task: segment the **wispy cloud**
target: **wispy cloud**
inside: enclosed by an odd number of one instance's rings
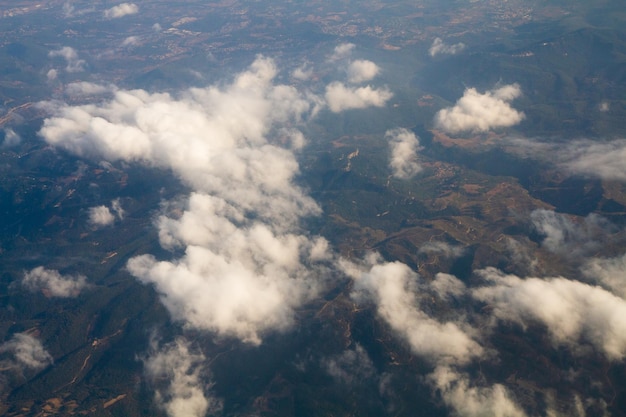
[[[555,212],[551,210],[539,209],[531,212],[531,221],[538,232],[544,236],[542,246],[554,253],[571,257],[579,257],[599,248],[612,234],[617,232],[617,228],[603,217],[593,213],[584,218],[579,218],[565,214]]]

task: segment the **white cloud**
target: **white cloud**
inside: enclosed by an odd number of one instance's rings
[[[379,74],[380,68],[374,62],[367,60],[355,60],[350,63],[347,70],[348,78],[349,83],[360,83],[371,80]]]
[[[483,348],[474,339],[469,328],[462,328],[460,324],[449,322],[439,322],[419,309],[416,296],[418,276],[407,266],[399,262],[383,263],[375,255],[369,255],[364,266],[358,265],[342,260],[339,265],[347,275],[354,279],[354,288],[352,296],[359,303],[370,301],[376,306],[378,314],[397,334],[408,342],[413,352],[437,364],[464,364],[484,354]]]
[[[517,111],[510,106],[510,102],[521,95],[521,90],[518,84],[510,84],[481,94],[474,88],[467,88],[462,96],[453,107],[442,109],[435,116],[435,124],[437,128],[449,133],[458,133],[466,131],[483,132],[496,128],[509,127],[520,123],[525,117],[524,113]]]
[[[389,164],[395,177],[402,179],[408,179],[420,172],[422,168],[416,161],[418,151],[422,149],[419,145],[419,141],[415,134],[403,128],[388,130],[385,134],[385,139],[388,140],[391,152]]]
[[[31,291],[43,291],[46,296],[53,297],[59,297],[64,298],[77,296],[81,291],[87,287],[86,277],[80,274],[74,275],[62,275],[56,270],[47,269],[40,266],[24,273],[23,277],[21,282],[23,286]]]
[[[442,322],[430,317],[420,309],[419,291],[436,292],[444,299],[465,294],[467,290],[464,284],[449,274],[438,274],[435,280],[430,284],[419,282],[419,277],[407,266],[398,262],[388,263],[382,262],[376,255],[370,255],[366,260],[364,265],[358,265],[344,260],[340,260],[340,266],[346,274],[354,279],[354,288],[351,296],[359,303],[373,302],[380,317],[402,338],[408,342],[411,349],[414,353],[431,362],[435,369],[426,379],[441,396],[445,404],[453,410],[455,415],[465,417],[494,416],[523,417],[525,414],[510,397],[505,387],[498,384],[491,386],[477,386],[470,383],[469,376],[456,370],[474,360],[488,358],[488,353],[477,341],[478,332],[464,323]],[[342,372],[336,371],[337,375],[343,376]]]
[[[534,226],[538,232],[545,236],[542,242],[542,246],[551,251],[558,254],[573,257],[577,257],[586,254],[599,248],[606,240],[610,234],[616,231],[615,227],[606,219],[593,213],[582,219],[548,210],[542,209],[536,209],[531,214],[531,219]]]
[[[119,220],[123,220],[125,215],[125,210],[122,208],[121,203],[119,198],[112,200],[111,205],[111,207],[116,216],[117,216]]]
[[[560,146],[553,151],[558,154],[563,167],[570,172],[578,174],[590,175],[596,177],[612,180],[626,181],[626,140],[622,139],[599,143],[588,141],[578,141]]]
[[[115,216],[111,213],[108,207],[101,205],[102,206],[91,207],[89,210],[89,223],[97,227],[103,226],[107,226],[113,224],[115,220]]]
[[[504,417],[523,417],[527,415],[519,408],[511,398],[505,387],[499,384],[488,387],[471,386],[468,375],[463,374],[448,366],[438,366],[428,378],[439,391],[445,403],[455,411],[455,415],[461,417],[481,417],[485,416]]]
[[[430,284],[430,286],[439,297],[443,299],[448,299],[451,297],[460,297],[466,293],[466,287],[464,283],[454,276],[449,274],[443,273],[437,273],[435,279]]]
[[[332,55],[330,56],[329,61],[335,61],[344,59],[349,58],[352,52],[355,47],[355,45],[351,43],[344,43],[335,47]]]
[[[16,133],[13,129],[9,128],[4,128],[4,138],[0,147],[1,148],[7,148],[16,146],[20,144],[21,143],[21,139],[20,135]]]
[[[310,79],[314,71],[305,64],[304,64],[292,71],[292,77],[298,80],[304,81]]]
[[[590,258],[585,264],[582,269],[585,276],[592,279],[622,298],[626,300],[626,253],[622,256],[613,258]]]
[[[3,360],[0,364],[0,369],[5,370],[17,370],[25,368],[37,371],[47,367],[53,363],[53,359],[43,346],[39,340],[25,333],[16,333],[10,340],[0,345],[0,354],[5,353],[10,353],[13,359]]]
[[[66,85],[65,91],[68,95],[73,97],[78,96],[89,96],[106,94],[111,92],[112,87],[109,87],[89,82],[82,81],[80,82],[73,82]]]
[[[133,3],[122,3],[112,7],[104,11],[104,17],[112,19],[119,18],[130,15],[138,13],[139,9],[137,5]]]
[[[269,138],[285,135],[296,148],[302,144],[302,134],[295,129],[301,119],[315,110],[316,102],[289,86],[272,84],[277,71],[272,60],[259,57],[249,69],[235,76],[233,82],[221,87],[191,88],[176,98],[168,94],[150,94],[142,90],[116,91],[112,100],[98,105],[49,105],[57,114],[45,121],[40,133],[48,143],[64,148],[78,155],[111,161],[122,160],[170,170],[195,191],[184,201],[182,214],[162,215],[157,222],[161,244],[167,248],[182,248],[185,254],[177,259],[161,262],[148,254],[129,260],[128,268],[141,282],[153,284],[173,317],[190,327],[212,331],[223,336],[232,336],[251,343],[260,343],[263,331],[287,329],[293,321],[293,310],[315,294],[321,284],[318,270],[328,257],[327,244],[323,239],[306,235],[299,227],[301,217],[319,214],[320,208],[293,182],[299,168],[292,149],[280,147]]]
[[[622,360],[626,354],[626,301],[599,287],[560,277],[542,279],[534,277],[522,279],[514,275],[505,274],[493,267],[478,271],[481,276],[489,282],[488,286],[473,290],[473,297],[489,304],[495,318],[503,321],[514,322],[524,326],[534,323],[541,323],[546,326],[549,333],[555,343],[570,346],[574,352],[578,351],[583,342],[590,344],[611,360]]]
[[[584,175],[609,180],[626,181],[626,139],[616,139],[608,141],[574,140],[555,142],[548,142],[520,137],[509,137],[504,140],[509,151],[523,156],[548,162],[553,164],[569,174]]]
[[[465,248],[461,246],[449,244],[445,242],[441,241],[429,241],[420,246],[419,253],[429,253],[440,254],[446,257],[451,258],[457,258],[462,256],[465,252]]]
[[[122,47],[133,46],[135,46],[139,44],[140,42],[140,38],[136,36],[129,36],[124,39],[121,44]]]
[[[441,38],[437,37],[434,40],[429,50],[429,55],[433,57],[437,55],[444,54],[453,55],[465,49],[465,43],[458,43],[451,45],[445,44]]]
[[[326,86],[325,97],[327,103],[331,111],[335,113],[350,109],[360,109],[372,106],[377,107],[383,107],[386,103],[393,95],[386,87],[377,89],[370,86],[362,87],[348,87],[344,84],[339,82],[332,82]]]
[[[57,57],[61,57],[65,59],[66,63],[65,71],[71,73],[80,72],[85,70],[86,62],[78,57],[77,51],[73,47],[65,46],[57,50],[54,50],[49,52],[48,56],[52,58]],[[48,73],[48,79],[53,79],[57,77],[55,72],[52,77],[50,71]]]
[[[58,76],[58,71],[55,69],[50,69],[46,74],[48,80],[50,81],[55,80]]]
[[[155,397],[157,404],[164,409],[169,417],[201,417],[218,412],[222,409],[222,401],[211,396],[208,391],[212,385],[206,382],[205,369],[206,357],[201,353],[192,353],[188,341],[181,338],[157,351],[144,360],[145,373],[156,384],[167,382],[165,387],[157,386]]]

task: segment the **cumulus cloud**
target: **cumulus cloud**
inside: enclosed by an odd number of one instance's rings
[[[334,49],[333,54],[329,57],[329,61],[335,61],[344,59],[349,58],[352,52],[355,47],[355,45],[351,43],[344,43],[337,45]]]
[[[310,79],[314,71],[305,64],[304,64],[292,71],[292,77],[298,80],[304,81]]]
[[[115,216],[111,212],[107,206],[101,205],[89,209],[89,223],[97,227],[103,226],[107,226],[113,224],[115,220]]]
[[[510,84],[481,94],[474,88],[467,88],[462,96],[453,107],[443,109],[435,114],[435,123],[436,127],[448,133],[458,133],[466,131],[475,132],[484,132],[496,128],[509,127],[520,123],[525,117],[524,113],[519,112],[511,107],[510,102],[521,95],[521,90],[518,84]]]
[[[55,69],[50,69],[46,74],[48,80],[50,81],[55,80],[58,76],[58,71]]]
[[[7,148],[16,146],[20,144],[21,143],[21,139],[20,135],[16,133],[13,129],[9,128],[5,128],[3,134],[4,132],[4,137],[0,146],[0,148]]]
[[[531,212],[531,218],[533,225],[539,233],[545,236],[542,242],[542,246],[554,253],[569,256],[578,256],[586,254],[600,247],[610,234],[616,231],[615,227],[607,219],[593,213],[582,219],[549,210],[539,209]]]
[[[348,78],[349,83],[361,83],[372,79],[377,76],[381,69],[373,62],[368,60],[355,60],[350,63],[347,70]]]
[[[421,171],[422,167],[416,162],[417,152],[422,149],[419,145],[419,141],[415,134],[403,128],[388,130],[385,134],[385,138],[389,143],[391,152],[389,164],[394,176],[401,179],[409,179]]]
[[[66,63],[65,71],[71,73],[80,72],[85,70],[86,62],[78,57],[77,51],[73,47],[65,46],[57,50],[54,50],[49,52],[48,56],[52,58],[61,57],[65,59]],[[50,73],[49,71],[48,76],[49,79],[53,79],[56,77],[50,77]]]
[[[163,408],[169,417],[201,417],[218,412],[222,409],[222,401],[210,395],[211,384],[207,382],[207,373],[205,368],[206,358],[202,353],[196,353],[192,352],[188,342],[181,338],[159,350],[155,350],[152,354],[144,360],[144,368],[148,378],[157,386],[155,397],[157,404]]]
[[[51,365],[53,361],[51,356],[44,348],[40,341],[25,333],[15,333],[11,339],[0,345],[0,354],[9,354],[9,358],[0,361],[0,369],[5,370],[21,370],[26,369],[39,371]]]
[[[441,38],[437,37],[434,40],[429,50],[429,55],[432,57],[442,54],[453,55],[465,49],[465,43],[458,43],[451,45],[446,44]]]
[[[360,109],[372,106],[377,107],[383,107],[386,103],[393,95],[386,87],[378,88],[373,88],[369,85],[364,87],[349,87],[340,82],[333,82],[326,86],[325,97],[327,103],[331,111],[335,113],[350,109]]]
[[[364,265],[357,265],[343,260],[340,264],[344,272],[355,280],[352,296],[358,303],[373,302],[380,317],[400,336],[408,342],[413,352],[437,364],[463,364],[484,354],[483,348],[474,339],[471,330],[453,322],[439,322],[419,309],[416,294],[419,276],[406,265],[399,262],[382,262],[374,255],[369,255]]]
[[[602,353],[610,360],[622,360],[626,354],[626,301],[599,287],[560,277],[542,279],[533,277],[523,279],[514,275],[504,273],[494,268],[488,268],[478,272],[490,285],[472,290],[473,297],[488,304],[492,309],[493,316],[499,320],[517,323],[525,327],[535,323],[543,323],[556,344],[570,346],[575,353],[582,342],[586,342]]]
[[[139,44],[140,38],[136,36],[129,36],[124,39],[121,44],[122,47],[135,46]]]
[[[153,284],[173,317],[188,326],[212,331],[223,336],[232,336],[251,343],[260,343],[263,331],[286,329],[293,322],[293,310],[316,293],[320,285],[318,270],[329,257],[325,239],[309,236],[298,225],[303,216],[317,215],[321,209],[293,181],[299,169],[292,146],[299,147],[303,141],[301,133],[293,128],[285,129],[287,122],[293,127],[314,110],[316,103],[292,87],[272,83],[277,71],[273,61],[259,56],[249,69],[237,75],[231,83],[220,87],[195,88],[185,91],[177,99],[168,94],[150,94],[142,90],[116,91],[112,100],[99,105],[55,106],[56,116],[46,119],[40,133],[48,143],[64,148],[78,155],[111,161],[122,160],[170,170],[194,191],[182,202],[182,212],[166,213],[157,220],[161,245],[166,248],[183,249],[184,256],[170,261],[160,261],[149,255],[132,258],[128,264],[129,271],[144,283]]]
[[[139,9],[137,5],[133,3],[122,3],[112,7],[104,11],[104,17],[111,19],[120,18],[129,15],[135,14],[139,12]]]
[[[24,273],[21,283],[21,285],[31,291],[42,291],[47,297],[56,297],[65,298],[77,296],[81,291],[87,287],[86,277],[80,274],[72,275],[61,275],[59,271],[45,268],[41,266]]]

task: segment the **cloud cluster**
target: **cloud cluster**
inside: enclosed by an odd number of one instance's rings
[[[360,109],[368,107],[383,107],[386,103],[393,95],[391,91],[385,87],[377,88],[373,88],[369,85],[364,87],[350,87],[340,82],[335,81],[326,86],[325,97],[328,106],[331,111],[337,113],[345,110],[354,109]]]
[[[354,279],[354,290],[352,296],[359,303],[370,301],[375,305],[379,316],[397,333],[408,342],[413,352],[435,363],[442,364],[464,364],[483,354],[483,349],[474,339],[473,335],[460,324],[452,322],[438,322],[419,309],[416,294],[419,277],[405,264],[398,262],[381,262],[376,255],[370,255],[362,266],[345,261],[340,263],[344,272]]]
[[[129,15],[135,14],[139,12],[139,9],[137,5],[133,3],[122,3],[112,7],[104,11],[104,17],[110,19],[114,19],[123,17]]]
[[[367,81],[369,81],[378,75],[381,69],[374,62],[367,60],[355,60],[350,63],[347,70],[348,78],[349,83],[361,83]]]
[[[237,75],[229,85],[190,89],[177,98],[164,94],[150,94],[141,90],[115,91],[112,100],[99,105],[63,106],[55,107],[56,116],[46,119],[40,133],[48,143],[64,148],[78,155],[132,162],[170,170],[195,191],[182,201],[182,211],[162,215],[157,222],[161,244],[167,248],[182,249],[184,256],[168,261],[160,261],[149,255],[132,258],[128,264],[129,271],[143,282],[153,284],[173,317],[194,328],[210,330],[224,336],[233,336],[251,343],[260,343],[263,331],[286,329],[292,322],[294,309],[314,295],[320,286],[316,270],[328,257],[326,240],[309,236],[298,227],[301,217],[319,214],[320,208],[293,182],[299,168],[293,152],[303,143],[302,134],[286,124],[296,125],[314,110],[316,103],[292,87],[272,83],[278,71],[271,60],[259,56],[249,69]]]
[[[149,379],[158,386],[160,381],[167,381],[166,387],[157,386],[155,397],[157,404],[164,409],[169,417],[201,417],[218,412],[222,409],[222,402],[210,395],[209,391],[211,384],[206,382],[205,368],[206,358],[202,353],[193,353],[187,341],[181,338],[159,350],[155,350],[152,355],[144,359],[144,369]]]
[[[440,37],[436,37],[433,42],[429,50],[429,55],[432,57],[443,54],[449,55],[453,55],[465,49],[465,43],[458,43],[451,45],[446,44]]]
[[[421,310],[418,292],[435,292],[445,299],[451,295],[459,296],[466,292],[464,284],[449,274],[439,274],[433,284],[419,283],[419,276],[407,266],[399,262],[383,262],[375,255],[369,255],[363,264],[359,265],[341,259],[340,265],[345,273],[354,279],[353,299],[360,304],[370,302],[375,305],[379,316],[388,324],[397,335],[407,341],[412,351],[417,355],[429,361],[434,367],[433,372],[426,377],[435,391],[439,393],[445,404],[454,410],[455,415],[466,417],[475,417],[487,415],[522,417],[526,415],[510,397],[505,387],[498,384],[491,386],[478,386],[470,384],[468,376],[458,369],[474,360],[487,358],[487,353],[477,339],[480,334],[464,322],[441,322],[429,316]]]
[[[453,107],[443,109],[435,114],[435,124],[437,128],[452,134],[463,132],[485,132],[495,128],[509,127],[518,124],[524,119],[525,115],[511,107],[510,102],[521,95],[521,90],[518,84],[509,84],[482,94],[473,88],[466,89],[463,96],[456,103]]]
[[[56,270],[47,269],[40,266],[24,273],[21,282],[22,286],[31,291],[42,291],[47,297],[57,297],[62,298],[75,297],[84,289],[88,286],[85,276],[79,274],[73,275],[62,275]]]
[[[533,277],[523,279],[514,275],[504,273],[494,268],[488,268],[477,272],[490,284],[472,291],[473,297],[488,304],[492,309],[493,316],[502,321],[518,323],[523,326],[539,323],[545,325],[555,344],[568,345],[574,352],[578,350],[581,342],[586,342],[602,353],[610,360],[622,360],[626,354],[626,301],[602,288],[560,277],[542,279]]]
[[[388,130],[385,134],[385,138],[389,143],[391,151],[389,165],[392,170],[393,176],[402,179],[409,179],[421,171],[422,167],[416,162],[417,152],[422,149],[419,145],[419,141],[415,134],[403,128]]]
[[[52,58],[59,57],[65,59],[66,63],[65,71],[69,73],[74,73],[84,71],[85,69],[86,62],[78,57],[77,51],[73,47],[65,46],[57,50],[54,50],[49,52],[48,56]],[[48,73],[48,79],[53,79],[56,77]]]

